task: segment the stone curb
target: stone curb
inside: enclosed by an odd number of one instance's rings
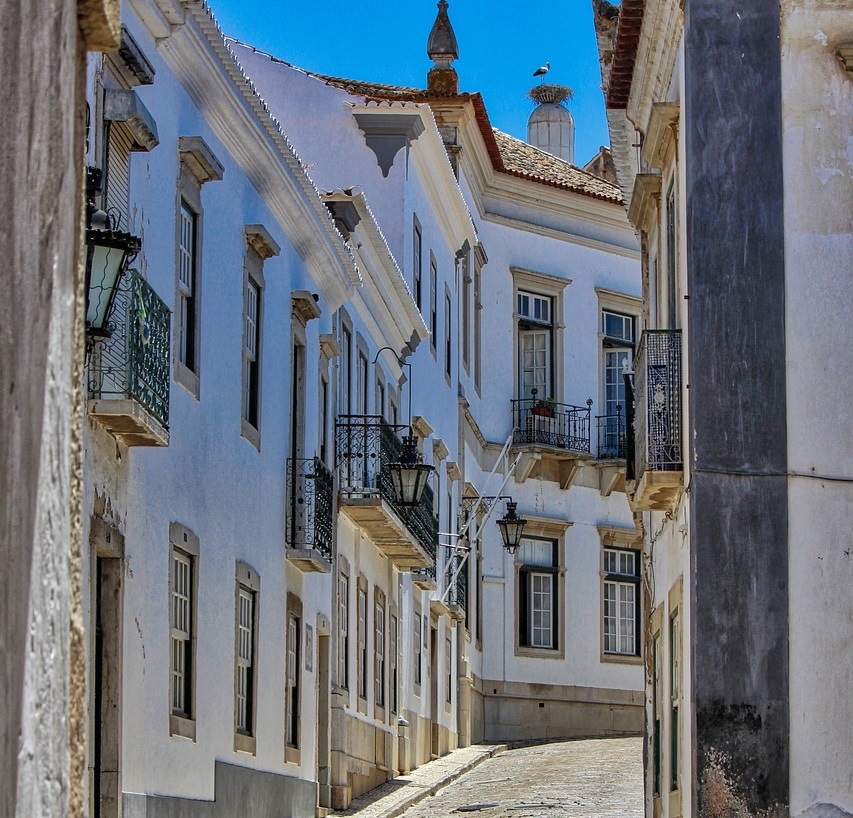
[[[329,818],[397,818],[408,809],[426,798],[434,795],[440,790],[477,766],[484,761],[508,749],[507,744],[481,745],[482,749],[480,753],[457,766],[448,770],[435,781],[430,773],[438,772],[431,766],[444,767],[453,761],[454,753],[464,752],[473,748],[464,748],[424,764],[408,775],[391,780],[387,784],[398,782],[398,789],[383,795],[355,809],[351,808],[345,811],[329,813]],[[370,792],[355,800],[370,798]]]

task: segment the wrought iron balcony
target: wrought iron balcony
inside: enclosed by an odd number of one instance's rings
[[[681,334],[679,330],[647,330],[642,335],[634,366],[634,423],[636,464],[634,475],[636,483],[632,505],[638,510],[667,510],[673,507],[679,495],[683,481],[681,367]]]
[[[338,416],[336,427],[336,453],[337,473],[342,510],[359,525],[385,554],[403,570],[419,570],[434,565],[438,539],[438,520],[434,510],[433,491],[427,486],[420,504],[412,508],[400,507],[397,503],[387,465],[399,461],[402,451],[401,432],[409,427],[389,425],[381,416],[359,415]]]
[[[468,584],[468,562],[462,565],[455,580],[451,579],[463,560],[463,555],[453,555],[450,559],[447,574],[447,579],[451,584],[448,596],[448,601],[450,605],[451,613],[455,618],[464,619],[467,608]]]
[[[624,460],[626,456],[626,439],[625,418],[621,405],[616,405],[616,413],[596,416],[598,437],[598,460]]]
[[[95,343],[90,356],[89,371],[90,415],[127,446],[166,446],[169,441],[170,347],[170,310],[137,270],[131,269],[123,276],[116,293],[108,325],[111,336]]]
[[[287,516],[285,537],[287,546],[287,558],[303,571],[328,573],[331,569],[333,528],[334,524],[334,475],[320,459],[315,457],[308,459],[289,458],[287,462]]]
[[[590,451],[590,431],[591,401],[584,407],[539,400],[535,396],[531,398],[511,400],[514,443],[518,445],[545,446],[588,455]]]

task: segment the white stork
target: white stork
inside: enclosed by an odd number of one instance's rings
[[[533,73],[533,77],[539,77],[540,81],[544,81],[544,77],[550,70],[550,63],[546,61],[546,65],[540,67]]]

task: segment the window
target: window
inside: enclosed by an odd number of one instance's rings
[[[675,190],[674,178],[670,183],[666,198],[666,259],[667,281],[667,302],[668,328],[675,329],[679,327],[677,303],[677,276],[676,233]]]
[[[674,791],[679,789],[679,710],[680,688],[680,625],[679,612],[675,609],[670,618],[670,642],[669,646],[670,662],[670,729],[671,737],[670,746],[671,772],[670,789]]]
[[[329,384],[327,376],[323,375],[320,380],[320,390],[319,394],[320,412],[320,426],[319,455],[320,459],[324,464],[329,465]]]
[[[288,615],[287,642],[286,691],[286,745],[295,748],[299,748],[299,693],[300,659],[301,647],[300,643],[301,623],[301,618],[290,612]]]
[[[390,696],[390,706],[391,712],[396,714],[398,711],[398,624],[398,617],[392,613],[389,618],[389,674]]]
[[[474,324],[473,328],[474,352],[474,382],[478,395],[481,387],[482,367],[481,346],[482,312],[482,265],[481,254],[478,246],[478,251],[475,256],[475,261],[473,282],[474,294]]]
[[[542,400],[553,397],[554,392],[552,378],[552,299],[525,291],[519,291],[517,297],[517,309],[519,320],[519,396],[523,399],[535,398]]]
[[[170,656],[169,681],[170,733],[195,740],[195,699],[196,581],[197,563],[199,552],[198,539],[190,530],[179,524],[171,523],[169,534],[170,539],[169,592]]]
[[[445,292],[445,297],[445,362],[445,374],[448,378],[451,376],[452,346],[452,336],[451,332],[452,328],[451,299],[449,293]]]
[[[422,626],[420,613],[416,611],[414,615],[413,630],[413,645],[414,667],[414,681],[415,685],[420,686],[422,682],[423,661],[422,660]]]
[[[340,380],[339,386],[340,394],[340,409],[341,413],[346,415],[351,414],[352,410],[351,406],[352,384],[352,334],[350,329],[346,326],[342,324],[341,333]]]
[[[359,350],[358,357],[357,380],[357,412],[364,415],[368,415],[368,361],[365,353]]]
[[[238,732],[251,735],[254,729],[254,712],[253,703],[255,658],[254,653],[255,607],[255,593],[241,584],[238,590],[237,650],[236,727]]]
[[[520,619],[519,644],[525,647],[547,649],[558,649],[557,597],[557,541],[549,539],[522,538],[519,553],[519,605]]]
[[[386,406],[385,387],[381,380],[377,379],[376,385],[375,406],[375,414],[385,418],[386,414]]]
[[[434,256],[430,253],[430,320],[429,324],[430,332],[430,341],[433,353],[436,353],[437,337],[437,265]]]
[[[453,680],[452,642],[450,638],[445,638],[445,661],[446,683],[446,700],[448,703],[452,702]]]
[[[202,185],[222,178],[222,167],[202,138],[196,137],[179,137],[178,146],[180,161],[176,225],[176,286],[174,320],[174,378],[198,400],[199,396],[200,350],[203,211],[201,197]]]
[[[237,563],[236,578],[236,611],[234,703],[234,751],[255,753],[257,669],[258,665],[257,657],[258,601],[261,582],[256,571],[243,563]]]
[[[422,304],[422,233],[420,225],[416,217],[414,217],[413,238],[413,295],[419,310],[423,313]]]
[[[653,745],[652,749],[653,757],[653,791],[656,796],[661,794],[661,745],[662,711],[663,704],[661,664],[662,660],[661,645],[661,635],[659,631],[653,636],[653,654],[652,658],[653,672],[652,706],[653,710],[653,733],[652,737]]]
[[[604,653],[631,656],[639,656],[639,616],[640,612],[639,599],[639,555],[636,550],[604,548],[603,612],[604,620]]]
[[[259,447],[262,337],[262,298],[263,290],[262,261],[260,256],[251,245],[247,250],[244,272],[243,357],[242,396],[242,435]]]
[[[633,317],[602,310],[603,353],[604,357],[604,410],[607,436],[607,440],[618,446],[619,436],[617,425],[621,425],[620,418],[624,418],[626,406],[625,399],[625,384],[623,374],[630,369],[634,353],[634,321]]]
[[[349,688],[348,666],[349,646],[349,576],[342,568],[339,576],[338,587],[338,603],[339,607],[338,628],[338,684],[344,688]]]
[[[367,609],[368,605],[366,581],[362,584],[362,580],[360,577],[357,600],[358,632],[357,631],[358,654],[358,697],[366,700],[368,688],[367,621]]]
[[[192,717],[192,629],[194,625],[192,618],[192,597],[193,573],[192,556],[173,546],[172,553],[171,659],[171,708],[173,714],[188,718]]]
[[[462,285],[462,302],[461,306],[462,312],[462,359],[464,367],[468,372],[470,365],[471,327],[471,286],[472,280],[470,272],[469,259],[467,252],[460,260]]]
[[[375,706],[379,708],[385,708],[385,608],[384,597],[377,588],[374,603],[374,664]]]
[[[198,214],[192,211],[186,201],[181,200],[180,215],[178,282],[178,303],[176,312],[177,358],[180,363],[193,373],[197,372],[198,366],[196,345],[197,341],[196,329],[198,300],[197,293],[198,247],[197,243],[198,227]]]

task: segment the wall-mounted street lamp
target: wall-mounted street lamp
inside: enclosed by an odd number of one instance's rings
[[[517,503],[508,499],[504,517],[498,520],[497,524],[501,532],[504,547],[511,556],[514,556],[520,546],[523,530],[527,521],[517,515],[516,511]]]
[[[397,359],[399,365],[408,367],[409,399],[409,419],[408,424],[409,434],[404,436],[402,450],[399,461],[387,465],[397,503],[402,507],[419,506],[430,475],[434,471],[434,467],[423,463],[418,447],[418,439],[413,433],[411,422],[411,364],[401,359],[392,347],[383,347],[377,353],[373,361],[374,365],[383,351],[391,351]]]
[[[504,517],[496,521],[501,533],[503,547],[510,555],[514,555],[519,547],[524,528],[527,521],[517,515],[517,504],[511,496],[502,495],[498,496],[483,496],[468,498],[463,498],[463,507],[467,513],[482,505],[490,509],[495,502],[502,500],[506,501],[506,511]]]
[[[87,168],[87,198],[86,263],[85,270],[87,294],[86,332],[91,339],[109,337],[110,331],[108,323],[112,306],[121,277],[141,248],[141,240],[131,234],[113,229],[110,217],[105,211],[95,208],[94,199],[101,188],[102,170],[95,168]]]

